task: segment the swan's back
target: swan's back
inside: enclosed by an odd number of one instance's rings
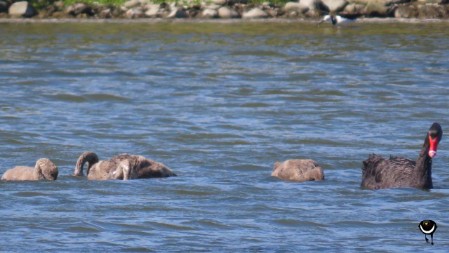
[[[104,161],[100,161],[94,164],[89,170],[89,172],[87,176],[89,180],[107,180],[111,179],[111,174],[112,176],[114,172],[117,168],[119,164],[114,161],[111,161],[108,160]]]
[[[372,189],[392,188],[403,187],[415,187],[416,182],[413,176],[413,172],[416,166],[416,162],[402,157],[390,157],[390,159],[385,159],[379,155],[371,154],[368,159],[363,162],[362,182],[361,185],[363,188]]]
[[[118,164],[122,161],[127,160],[132,171],[132,178],[146,178],[161,177],[165,177],[176,176],[176,174],[169,168],[165,165],[161,163],[144,157],[145,156],[125,154],[120,154],[110,159]]]
[[[35,175],[34,171],[34,167],[24,166],[17,166],[13,168],[6,171],[3,175],[1,179],[4,180],[16,181],[33,180],[38,180],[38,179]]]
[[[301,182],[306,181],[315,181],[324,180],[324,175],[323,170],[314,160],[308,159],[292,159],[282,162],[276,162],[271,175],[285,180]]]
[[[13,168],[6,171],[3,175],[1,179],[4,180],[18,181],[33,180],[56,180],[58,176],[58,169],[56,165],[50,160],[46,158],[42,158],[36,161],[35,167],[23,166],[17,166]]]

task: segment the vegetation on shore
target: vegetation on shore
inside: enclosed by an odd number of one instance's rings
[[[61,0],[61,2],[65,5],[63,6],[68,6],[77,3],[95,4],[108,5],[119,6],[125,3],[127,1],[125,0]],[[37,9],[42,9],[53,4],[59,0],[29,0],[30,3]]]

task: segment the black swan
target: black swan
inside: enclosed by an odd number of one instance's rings
[[[163,164],[146,158],[142,156],[136,155],[122,154],[115,156],[108,160],[104,161],[100,161],[95,153],[91,152],[83,152],[80,156],[77,161],[74,173],[74,176],[83,176],[83,168],[86,162],[88,163],[86,172],[88,180],[105,180],[116,179],[123,180],[143,178],[162,177],[177,176],[168,167]]]
[[[411,187],[423,189],[429,189],[433,188],[431,173],[432,160],[436,155],[438,145],[442,137],[443,133],[442,129],[439,123],[433,123],[428,132],[425,138],[423,146],[417,160],[415,161],[400,157],[391,157],[387,160],[378,155],[373,154],[369,156],[369,158],[363,162],[363,169],[361,187],[369,189],[398,188]]]
[[[290,159],[292,160],[287,160],[283,162],[275,162],[271,176],[277,177],[281,179],[300,182],[307,181],[315,181],[324,180],[324,174],[322,168],[314,161],[310,159]]]
[[[22,166],[17,166],[13,168],[6,171],[2,176],[1,180],[15,181],[36,180],[56,180],[58,175],[58,168],[53,162],[46,158],[42,158],[37,160],[34,167]]]

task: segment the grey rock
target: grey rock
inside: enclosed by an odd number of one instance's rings
[[[66,13],[71,15],[76,16],[83,14],[85,14],[89,16],[93,15],[93,12],[91,7],[86,4],[82,3],[78,3],[71,5],[66,8]]]
[[[310,8],[300,2],[287,2],[284,7],[284,11],[288,13],[291,12],[304,13],[308,11],[309,9]]]
[[[345,9],[342,11],[346,14],[353,15],[360,15],[364,14],[365,5],[353,3],[346,5]]]
[[[308,9],[307,15],[310,16],[316,16],[314,17],[320,16],[324,11],[325,13],[329,12],[329,8],[320,0],[301,0],[300,3],[306,6]]]
[[[172,7],[171,10],[172,11],[168,14],[167,18],[184,18],[188,17],[187,13],[186,12],[183,8]]]
[[[313,10],[318,8],[318,6],[322,4],[322,1],[320,0],[300,0],[299,2],[304,5],[308,7],[309,9]]]
[[[224,6],[218,9],[218,14],[219,18],[229,19],[230,18],[238,18],[239,16],[239,15],[235,10],[230,8],[226,6]]]
[[[279,16],[280,14],[279,15],[280,11],[279,8],[268,8],[265,10],[269,17],[271,17],[275,18]],[[282,11],[281,13],[283,13]]]
[[[144,13],[142,9],[143,8],[137,7],[129,9],[125,13],[125,17],[128,18],[134,19],[135,18],[140,18],[144,17]]]
[[[323,4],[327,6],[330,12],[338,12],[344,9],[345,7],[348,3],[346,0],[322,0]]]
[[[388,16],[389,7],[386,5],[381,1],[370,1],[372,2],[368,2],[364,10],[365,15],[370,16],[384,17]]]
[[[423,5],[419,5],[418,8],[418,16],[419,18],[428,19],[438,19],[445,18],[448,16],[448,12],[446,8],[441,8],[441,5],[437,4],[427,4]]]
[[[113,17],[112,10],[111,8],[106,8],[104,9],[103,9],[99,12],[98,17],[104,19],[108,19]]]
[[[148,4],[145,6],[146,10],[145,15],[146,17],[155,18],[160,16],[160,5],[158,4]]]
[[[60,11],[64,10],[64,2],[62,1],[55,1],[57,2],[53,2],[55,3],[53,4],[58,11]]]
[[[218,10],[221,6],[222,5],[213,4],[210,4],[202,6],[205,10],[206,8],[209,9]]]
[[[123,5],[123,7],[127,8],[125,9],[130,9],[140,6],[141,4],[140,0],[130,0],[126,2]]]
[[[227,0],[213,0],[211,1],[213,4],[220,5],[221,6],[226,4],[227,2]]]
[[[397,18],[416,18],[418,15],[418,10],[412,5],[402,5],[397,7],[394,13],[394,17]]]
[[[243,13],[242,18],[247,19],[254,19],[267,18],[268,16],[268,14],[260,8],[256,7],[257,8],[252,8],[252,9],[248,11]]]
[[[201,17],[206,18],[217,18],[218,16],[218,11],[214,9],[212,9],[206,8],[208,9],[204,9],[201,13]]]
[[[350,3],[367,4],[377,4],[387,6],[395,4],[410,2],[413,0],[346,0]]]
[[[15,17],[31,17],[37,14],[37,12],[31,4],[26,1],[19,1],[21,2],[16,2],[14,3],[10,6],[8,11],[10,16]]]

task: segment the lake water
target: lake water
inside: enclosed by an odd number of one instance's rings
[[[159,22],[153,23],[132,23],[0,24],[0,174],[16,165],[32,165],[41,157],[51,158],[59,167],[59,180],[52,182],[0,182],[0,252],[164,252],[168,251],[201,252],[404,252],[416,251],[447,252],[449,248],[449,147],[444,136],[433,164],[433,181],[435,189],[428,191],[413,189],[364,190],[360,188],[362,163],[371,153],[400,155],[415,159],[431,124],[437,120],[449,133],[449,23],[410,24],[406,23],[362,23],[340,28],[309,23],[235,23],[197,23]],[[179,177],[122,181],[92,181],[71,176],[78,156],[86,150],[95,151],[102,160],[123,152],[142,155],[164,163],[177,173]],[[324,168],[326,180],[321,182],[291,183],[270,177],[274,162],[294,158],[312,158]],[[417,226],[422,219],[432,219],[438,223],[434,247],[426,243]]]

